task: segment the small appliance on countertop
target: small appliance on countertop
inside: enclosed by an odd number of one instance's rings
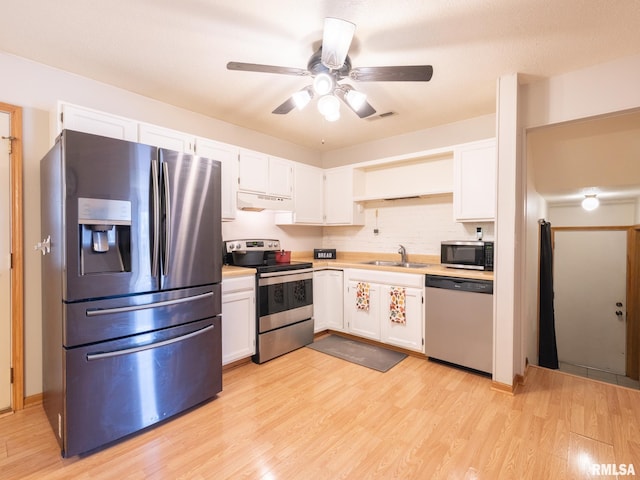
[[[441,264],[446,267],[464,269],[489,271],[493,271],[494,261],[494,241],[480,241],[452,240],[441,242]]]
[[[255,363],[260,364],[313,342],[314,332],[313,307],[313,264],[309,262],[290,261],[278,261],[278,255],[283,260],[280,241],[275,239],[241,239],[224,241],[225,264],[255,268],[257,272],[256,277],[256,352],[252,359]]]

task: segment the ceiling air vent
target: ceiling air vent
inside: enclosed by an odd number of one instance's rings
[[[366,117],[366,120],[372,121],[381,119],[397,115],[397,112],[390,111],[388,112],[382,113],[377,115],[373,115]]]

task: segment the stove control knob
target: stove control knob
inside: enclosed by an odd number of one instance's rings
[[[235,249],[239,249],[241,248],[241,244],[240,243],[236,243],[234,247]]]

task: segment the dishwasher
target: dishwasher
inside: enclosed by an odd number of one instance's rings
[[[431,275],[426,275],[425,306],[425,353],[431,359],[464,367],[488,374],[492,374],[493,346],[493,281]]]

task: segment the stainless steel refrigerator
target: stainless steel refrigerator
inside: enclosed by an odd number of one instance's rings
[[[65,130],[41,162],[41,197],[43,325],[43,391],[44,407],[65,457],[98,448],[208,400],[222,390],[221,361],[221,237],[220,162],[125,141]]]

